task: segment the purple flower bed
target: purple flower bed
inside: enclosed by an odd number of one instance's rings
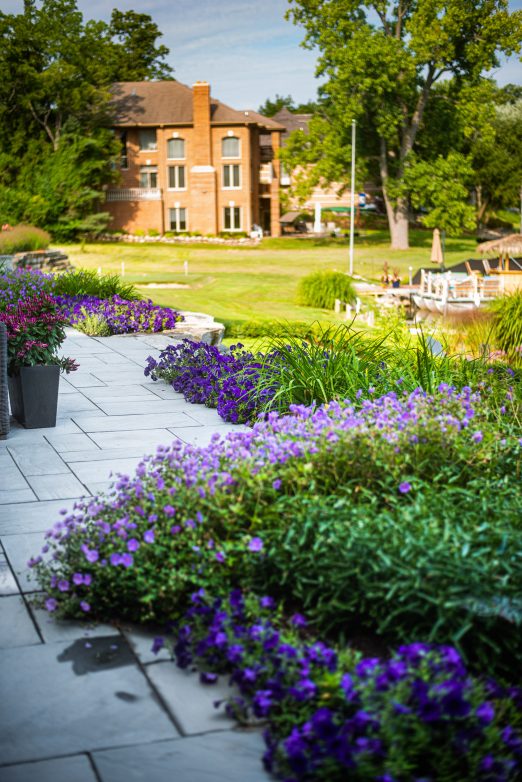
[[[298,613],[283,623],[270,596],[258,600],[235,589],[227,599],[208,599],[203,589],[192,595],[192,605],[174,632],[173,652],[179,668],[199,667],[202,683],[213,684],[220,674],[227,673],[240,694],[231,696],[226,703],[227,712],[242,721],[261,720],[268,725],[264,735],[268,747],[263,759],[267,769],[286,782],[357,780],[361,782],[465,781],[504,782],[517,779],[522,769],[522,742],[520,728],[522,689],[501,687],[492,680],[472,678],[456,650],[448,646],[437,647],[419,643],[399,647],[389,659],[369,658],[361,659],[350,649],[340,654],[321,641],[298,637],[307,621]],[[164,640],[156,639],[154,650],[160,648]]]
[[[174,328],[176,324],[183,320],[183,316],[170,308],[157,306],[150,300],[125,300],[116,295],[104,300],[94,296],[55,296],[56,301],[61,310],[67,317],[72,325],[80,323],[88,316],[97,316],[103,318],[112,334],[119,334],[139,332],[158,332]]]
[[[159,361],[149,356],[144,374],[155,380],[162,379],[170,383],[175,391],[183,394],[186,400],[192,403],[202,403],[210,407],[216,407],[219,414],[225,421],[236,423],[245,423],[255,418],[260,406],[271,397],[274,389],[265,389],[261,392],[257,393],[257,382],[262,361],[265,366],[270,363],[271,354],[263,357],[244,350],[241,344],[234,345],[227,354],[216,347],[183,339],[182,344],[169,346],[160,353]]]

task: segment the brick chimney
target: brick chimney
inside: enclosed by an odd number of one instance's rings
[[[193,86],[193,124],[194,130],[193,161],[196,166],[208,166],[212,165],[211,144],[210,109],[210,85],[206,82],[197,81]]]

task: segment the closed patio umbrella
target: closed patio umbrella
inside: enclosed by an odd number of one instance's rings
[[[440,234],[439,229],[435,228],[433,234],[431,253],[431,261],[439,264],[443,265],[444,261],[441,242]]]

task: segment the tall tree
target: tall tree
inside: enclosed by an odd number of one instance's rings
[[[115,169],[112,164],[119,152],[119,147],[110,131],[110,86],[113,81],[166,77],[170,77],[171,70],[164,60],[169,50],[154,43],[161,33],[148,15],[114,11],[110,23],[95,21],[84,22],[75,0],[25,0],[23,13],[17,15],[0,13],[0,216],[3,221],[27,220],[62,233],[78,224],[96,209],[103,185],[115,179]]]
[[[334,169],[347,157],[345,149],[349,144],[348,133],[352,118],[358,121],[364,146],[362,151],[382,185],[393,249],[408,248],[408,213],[411,187],[415,179],[410,173],[417,161],[413,157],[424,129],[425,114],[436,85],[441,79],[453,76],[463,89],[479,83],[482,73],[498,66],[498,56],[520,51],[522,32],[522,11],[509,12],[507,0],[376,0],[369,2],[358,0],[291,0],[290,18],[306,30],[304,46],[319,49],[318,75],[327,78],[322,90],[322,117],[317,120],[318,127],[322,123],[321,155],[332,159]],[[444,176],[463,175],[463,161],[455,156],[445,159]]]
[[[285,108],[294,113],[304,113],[313,114],[317,107],[316,101],[310,101],[296,104],[293,98],[289,95],[285,96],[276,94],[274,99],[267,98],[264,104],[259,107],[258,112],[264,116],[271,117],[278,113],[281,109]]]

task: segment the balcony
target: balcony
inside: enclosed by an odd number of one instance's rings
[[[273,167],[271,162],[267,163],[263,163],[260,167],[259,180],[261,184],[271,184],[273,179]]]
[[[134,201],[161,201],[161,188],[121,188],[119,189],[111,189],[106,192],[106,201],[109,202]]]

